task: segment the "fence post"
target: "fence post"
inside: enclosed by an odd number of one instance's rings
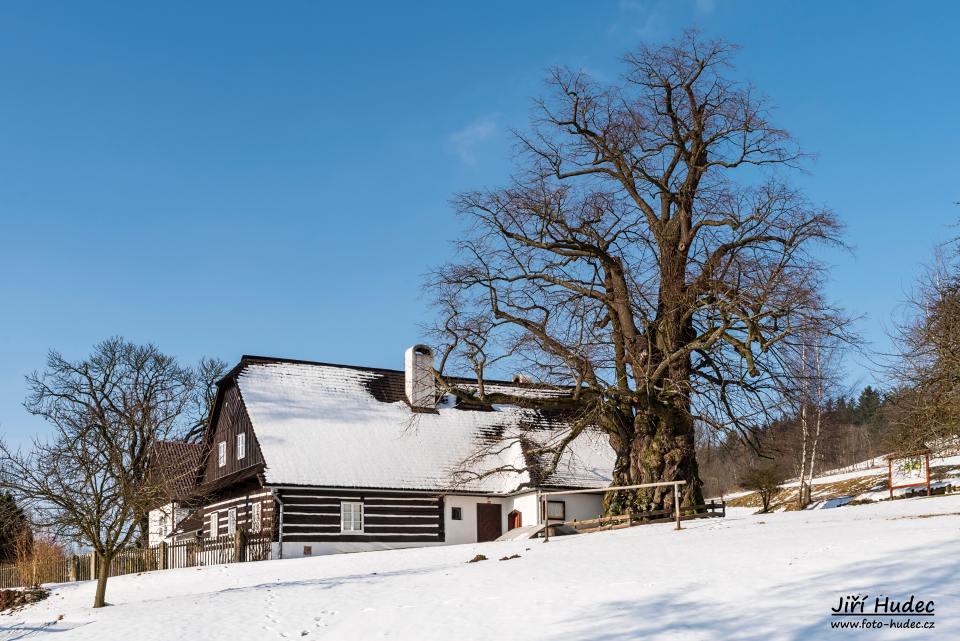
[[[75,555],[70,558],[68,573],[69,571],[68,581],[75,582],[79,580],[79,557]]]
[[[237,529],[235,532],[234,545],[234,562],[245,562],[245,556],[246,540],[245,531],[241,529]]]
[[[544,543],[549,542],[549,524],[548,501],[545,495],[542,500],[543,511],[544,521]]]
[[[680,521],[681,521],[680,505],[679,492],[679,484],[674,483],[673,487],[674,491],[675,510],[676,516],[676,524],[675,529],[678,530],[682,529]]]
[[[97,555],[96,551],[91,551],[90,556],[90,565],[91,579],[97,579]]]
[[[158,553],[158,567],[161,571],[167,569],[168,563],[168,543],[164,540],[159,544]]]

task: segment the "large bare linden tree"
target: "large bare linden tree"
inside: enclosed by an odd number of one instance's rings
[[[825,268],[813,252],[818,245],[836,243],[841,226],[830,212],[812,205],[783,177],[796,168],[800,153],[787,132],[769,122],[765,101],[749,86],[730,77],[733,46],[689,33],[659,49],[644,47],[624,58],[624,75],[607,85],[574,70],[556,69],[548,78],[548,95],[538,101],[530,130],[517,135],[520,150],[514,179],[506,188],[458,194],[455,208],[470,222],[456,261],[438,268],[431,283],[441,313],[439,379],[456,369],[516,368],[564,393],[534,398],[476,387],[458,391],[492,403],[505,402],[568,412],[577,419],[568,434],[539,446],[538,456],[548,474],[572,440],[600,429],[616,453],[615,486],[684,479],[683,503],[702,503],[695,448],[695,429],[708,428],[746,435],[778,409],[791,382],[786,374],[808,336],[842,333],[844,320],[820,295]],[[671,488],[608,492],[606,509],[612,513],[673,507]]]

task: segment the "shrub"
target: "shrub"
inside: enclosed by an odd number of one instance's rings
[[[55,540],[53,536],[44,534],[35,535],[25,532],[17,541],[15,548],[16,552],[16,566],[21,585],[25,587],[36,587],[44,583],[62,581],[67,557],[64,546]]]
[[[769,512],[771,499],[780,488],[786,476],[781,466],[773,461],[750,468],[741,475],[739,483],[743,489],[755,491],[760,496],[762,507],[761,513]]]

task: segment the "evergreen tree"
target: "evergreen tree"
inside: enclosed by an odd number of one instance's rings
[[[0,562],[9,562],[15,559],[15,547],[17,539],[25,532],[30,532],[26,517],[22,509],[17,503],[12,494],[8,492],[0,493]]]

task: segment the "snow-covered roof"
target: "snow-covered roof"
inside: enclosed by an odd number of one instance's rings
[[[535,444],[560,437],[568,428],[568,423],[557,416],[526,408],[500,406],[466,409],[453,398],[445,398],[435,412],[414,412],[403,399],[403,372],[332,365],[282,361],[248,362],[240,369],[236,379],[266,464],[264,474],[267,485],[300,485],[508,493],[533,484],[570,487],[603,487],[609,483],[613,462],[612,450],[600,434],[583,434],[570,445],[555,473],[546,480],[537,479],[537,461],[530,451]],[[525,392],[541,395],[547,392],[532,387]],[[479,473],[483,478],[461,473],[466,470]],[[496,469],[505,471],[487,476],[481,474]],[[520,388],[509,386],[515,394]]]

